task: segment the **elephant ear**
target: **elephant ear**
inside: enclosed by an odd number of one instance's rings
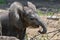
[[[19,8],[21,12],[22,10],[23,12],[23,5],[19,2],[13,2],[10,6],[9,10],[15,11],[15,9]]]
[[[36,6],[32,3],[28,1],[27,3],[28,7],[29,7],[35,11],[36,11]]]
[[[30,8],[26,6],[24,6],[24,12],[25,10],[26,14],[29,14],[29,12],[32,12],[31,8]]]
[[[19,9],[20,14],[22,11],[23,13],[23,7],[21,3],[17,2],[13,2],[10,7],[9,10],[9,18],[12,23],[16,23],[16,21],[20,19],[19,13],[17,12],[18,10],[16,9]]]
[[[20,16],[18,12],[18,8],[20,13],[20,15],[23,11],[23,5],[19,2],[13,2],[10,7],[9,10],[9,15],[11,15],[11,17],[14,21],[15,19],[18,20]]]

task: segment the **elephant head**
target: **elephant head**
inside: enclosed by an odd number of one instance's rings
[[[19,9],[18,8],[18,13],[19,13],[22,19],[25,26],[31,26],[35,28],[38,28],[40,25],[43,29],[43,31],[39,31],[41,30],[38,31],[42,34],[45,34],[47,32],[46,25],[40,18],[37,13],[36,8],[36,7],[33,3],[29,2],[27,2],[27,6],[25,6],[23,7],[23,11],[22,15]]]

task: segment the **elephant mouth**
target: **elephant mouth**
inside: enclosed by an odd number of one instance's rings
[[[47,31],[45,27],[41,27],[40,25],[32,25],[31,28],[39,28],[38,32],[42,34],[45,34]]]
[[[39,28],[39,25],[32,25],[33,28]]]

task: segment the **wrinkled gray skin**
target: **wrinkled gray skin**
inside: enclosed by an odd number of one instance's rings
[[[40,25],[43,29],[42,33],[39,29],[39,31],[41,34],[45,34],[47,32],[45,23],[43,23],[43,22],[38,15],[36,11],[36,9],[35,5],[30,2],[27,3],[27,6],[23,6],[22,4],[18,2],[14,2],[14,4],[13,2],[9,9],[9,13],[7,15],[3,16],[1,16],[0,20],[1,18],[2,30],[3,28],[2,33],[2,34],[8,36],[14,36],[20,39],[20,40],[24,40],[26,29],[26,27],[31,26],[35,28],[38,28],[39,26]]]

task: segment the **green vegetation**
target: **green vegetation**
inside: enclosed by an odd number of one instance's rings
[[[0,4],[6,4],[6,0],[0,0]]]
[[[43,11],[38,10],[37,9],[38,15],[42,16],[45,15],[41,12]]]
[[[51,16],[55,13],[53,12],[43,13],[42,11],[38,10],[37,11],[39,16]]]
[[[54,15],[54,12],[49,12],[48,11],[47,16],[51,16]]]
[[[49,40],[49,38],[48,34],[40,34],[42,35],[35,36],[31,39],[30,37],[30,40]],[[29,40],[29,38],[27,34],[26,33],[25,40]]]

